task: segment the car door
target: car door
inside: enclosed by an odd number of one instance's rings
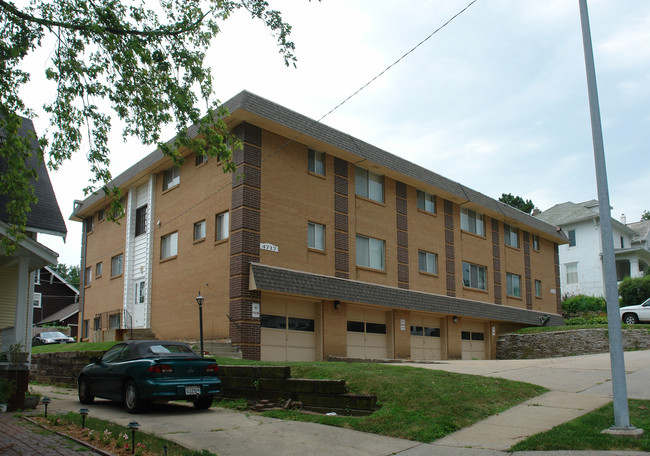
[[[121,400],[121,382],[119,378],[119,362],[122,352],[127,348],[126,344],[119,344],[106,351],[102,357],[95,363],[87,374],[88,381],[92,394],[99,397],[117,400]]]
[[[648,299],[642,304],[640,309],[639,312],[639,320],[642,321],[646,322],[650,322],[650,299]]]

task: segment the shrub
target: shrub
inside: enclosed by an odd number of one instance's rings
[[[565,325],[589,325],[608,324],[607,315],[595,315],[593,316],[585,316],[565,319]]]
[[[589,312],[595,312],[597,313],[606,312],[606,302],[604,298],[584,295],[580,294],[571,297],[564,300],[561,305],[562,309],[562,313],[565,318],[580,315]]]
[[[621,306],[625,306],[641,304],[644,301],[650,297],[650,275],[640,278],[631,278],[627,277],[619,284],[618,291],[621,298]]]

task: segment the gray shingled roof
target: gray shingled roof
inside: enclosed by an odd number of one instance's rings
[[[573,224],[592,219],[599,219],[599,215],[598,201],[594,200],[590,200],[580,203],[574,203],[570,201],[558,204],[542,212],[535,217],[545,222],[561,228],[569,224]],[[620,229],[629,232],[631,235],[633,231],[629,226],[623,224],[612,217],[612,224],[616,226]]]
[[[251,266],[251,289],[331,300],[337,300],[354,303],[378,305],[389,308],[396,308],[486,319],[497,321],[512,322],[541,327],[543,315],[550,317],[548,325],[563,325],[562,316],[555,314],[549,314],[518,308],[404,289],[339,278],[254,263]]]
[[[645,241],[650,247],[650,220],[641,220],[641,221],[628,224],[627,226],[633,230],[638,234],[633,238],[633,242],[641,242]]]
[[[519,222],[551,237],[557,243],[566,243],[564,235],[558,232],[556,228],[523,212],[422,167],[312,119],[247,91],[243,91],[223,104],[235,118],[239,110],[264,118],[280,126],[286,127],[300,134],[328,144],[391,170],[398,174],[432,186],[454,196],[461,202],[474,203],[515,222]],[[111,185],[120,186],[132,179],[163,158],[162,152],[157,150],[114,179]],[[86,208],[104,197],[102,193],[88,197],[75,212],[80,213]],[[196,128],[189,133],[196,133]]]
[[[38,144],[33,123],[30,119],[24,118],[18,134],[23,137],[30,137],[33,153],[32,157],[27,162],[27,166],[36,170],[38,179],[31,182],[34,188],[38,202],[32,206],[27,218],[27,231],[32,231],[57,235],[65,237],[68,232],[63,218],[44,162],[40,161],[37,155]],[[7,202],[13,199],[12,195],[0,194],[0,220],[9,223],[9,216],[6,210]],[[0,175],[7,171],[7,163],[5,157],[0,157]]]

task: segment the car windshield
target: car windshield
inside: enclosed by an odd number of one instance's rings
[[[44,332],[40,334],[41,339],[42,338],[46,338],[48,339],[55,338],[66,338],[67,336],[60,332]]]

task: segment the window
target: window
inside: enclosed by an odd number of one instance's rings
[[[198,166],[202,164],[207,163],[208,159],[208,156],[206,155],[197,155],[199,154],[195,155],[195,166]]]
[[[135,236],[138,236],[142,234],[146,233],[147,206],[146,205],[136,209],[135,232]]]
[[[288,317],[282,316],[261,314],[261,327],[266,328],[296,331],[313,332],[315,327],[313,319],[300,318],[296,317]]]
[[[384,270],[385,255],[384,254],[384,241],[368,237],[356,235],[356,262],[357,266],[367,267],[375,269]]]
[[[99,222],[103,221],[105,218],[105,211],[104,209],[100,209],[97,213],[97,218]]]
[[[374,173],[363,168],[357,167],[355,177],[355,191],[357,195],[382,203],[384,202],[383,187],[383,176]]]
[[[461,208],[461,229],[481,236],[485,236],[484,219],[483,215],[474,211],[469,209]]]
[[[386,324],[376,323],[357,321],[347,321],[347,332],[355,332],[377,334],[386,334]]]
[[[86,286],[90,285],[92,277],[92,269],[91,267],[87,267],[86,269],[85,267],[84,281],[84,285]]]
[[[537,251],[541,250],[540,249],[540,240],[538,235],[534,235],[532,236],[533,242],[533,249]]]
[[[39,269],[34,271],[34,284],[36,285],[40,285],[40,274],[41,270]]]
[[[573,247],[576,246],[576,235],[575,230],[569,230],[568,233],[569,243],[569,247]]]
[[[470,340],[483,341],[484,339],[484,333],[475,332],[463,331],[461,333],[461,339],[464,340]]]
[[[625,248],[624,242],[624,238],[622,235],[620,238],[620,248],[623,249]]]
[[[578,272],[577,263],[568,263],[570,264],[566,264],[566,280],[567,284],[577,283],[578,281]]]
[[[85,223],[86,233],[90,233],[93,231],[94,227],[93,221],[93,217],[92,216],[85,219]]]
[[[194,224],[194,235],[193,240],[195,241],[199,241],[205,239],[206,235],[206,222],[207,221],[203,220]]]
[[[535,280],[535,296],[538,297],[542,297],[542,285],[540,280]]]
[[[82,332],[82,337],[87,338],[88,338],[89,332],[89,319],[88,321],[87,319],[83,321]]]
[[[124,255],[120,254],[111,258],[111,276],[114,277],[122,274],[123,270],[123,256]]]
[[[164,172],[163,183],[163,191],[165,191],[176,186],[180,183],[180,168],[175,166],[175,167],[169,169]]]
[[[519,247],[518,236],[519,231],[518,228],[513,227],[507,224],[504,224],[504,232],[505,244],[512,247],[517,248]]]
[[[229,235],[229,212],[227,211],[216,216],[216,227],[215,240],[218,241],[228,239]]]
[[[433,274],[437,274],[437,256],[436,254],[424,251],[418,251],[418,263],[419,271],[428,273]]]
[[[94,330],[96,331],[101,330],[101,317],[98,316],[94,318]]]
[[[435,204],[435,196],[426,192],[418,190],[417,193],[417,208],[424,211],[431,213],[436,213]]]
[[[96,278],[101,277],[103,273],[103,264],[104,263],[100,262],[96,264]]]
[[[325,243],[325,226],[316,223],[308,222],[308,248],[320,250],[324,250],[325,248],[324,241]]]
[[[109,316],[109,329],[119,329],[120,327],[120,323],[121,319],[120,318],[120,314],[114,314]]]
[[[42,306],[42,294],[37,292],[33,293],[33,307],[36,308],[41,308]]]
[[[145,302],[145,281],[140,281],[135,283],[135,303],[137,304],[141,304]]]
[[[515,274],[507,273],[506,276],[506,287],[508,296],[521,297],[521,277]]]
[[[483,290],[487,290],[486,275],[486,267],[468,263],[463,261],[462,265],[463,269],[463,285],[466,287],[478,289]]]
[[[316,151],[312,149],[308,149],[308,171],[317,174],[321,175],[325,175],[325,156],[324,152]]]
[[[161,251],[160,258],[164,259],[173,257],[177,255],[178,238],[178,234],[179,233],[175,232],[161,237]]]
[[[411,335],[429,337],[440,337],[440,328],[434,328],[418,326],[411,326],[410,333]]]

